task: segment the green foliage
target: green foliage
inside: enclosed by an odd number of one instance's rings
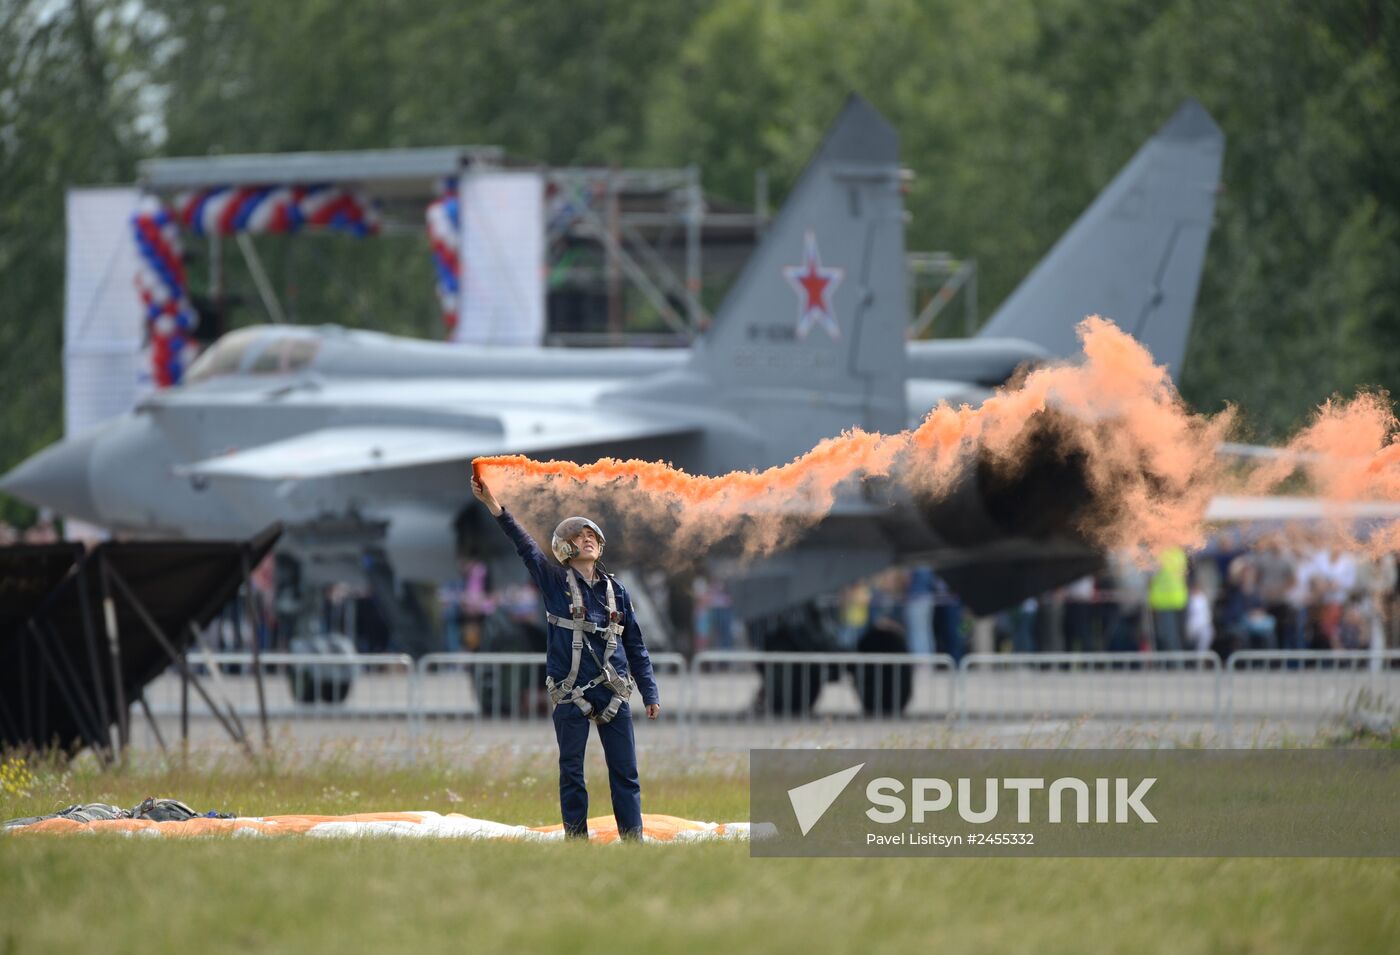
[[[167,23],[168,51],[157,75],[167,92],[165,152],[172,155],[283,150],[340,149],[473,143],[499,145],[518,156],[554,163],[610,163],[635,151],[639,118],[655,74],[663,68],[698,5],[693,0],[648,6],[613,0],[526,4],[495,0],[459,5],[410,0],[308,0],[294,4],[265,0],[227,4],[191,4],[176,0],[145,0]]]
[[[1182,386],[1188,401],[1206,411],[1237,402],[1265,440],[1280,438],[1331,392],[1367,386],[1400,386],[1400,269],[1400,127],[1392,120],[1400,103],[1400,10],[1379,2],[1312,4],[1246,0],[1225,6],[1200,0],[1015,0],[973,5],[949,1],[786,4],[720,0],[698,20],[679,57],[679,70],[657,82],[648,135],[657,160],[677,153],[703,166],[709,187],[745,196],[752,167],[764,164],[789,182],[847,89],[862,90],[900,130],[905,161],[918,176],[910,196],[910,248],[941,248],[978,258],[984,318],[1004,298],[1147,136],[1189,95],[1209,108],[1228,135],[1224,183]]]
[[[864,92],[900,129],[905,162],[917,175],[909,196],[911,249],[945,249],[977,259],[985,318],[1131,154],[1187,95],[1200,98],[1228,134],[1224,184],[1183,381],[1186,398],[1203,411],[1238,402],[1262,438],[1279,438],[1327,394],[1363,386],[1400,387],[1400,12],[1384,0],[1338,0],[1332,3],[1184,0],[724,0],[639,4],[616,0],[524,4],[498,0],[459,5],[413,0],[244,0],[238,3],[0,0],[0,257],[0,470],[9,467],[61,432],[60,328],[63,279],[63,190],[70,185],[132,181],[140,156],[474,143],[500,145],[516,156],[553,163],[699,164],[712,193],[749,200],[757,168],[771,172],[776,203],[849,90]],[[439,328],[426,251],[417,241],[286,240],[257,240],[295,321],[344,323],[431,337]],[[225,253],[228,285],[244,298],[233,325],[263,318],[238,256]],[[13,502],[0,501],[0,519],[25,516]]]
[[[134,131],[134,91],[120,81],[133,73],[133,49],[112,36],[118,3],[95,0],[73,2],[61,8],[35,0],[10,0],[0,4],[0,149],[0,470],[60,436],[62,407],[60,363],[64,241],[64,191],[68,185],[130,181],[139,147]],[[28,509],[0,495],[0,520],[28,520]]]
[[[691,16],[692,2],[652,6],[604,0],[567,4],[520,4],[496,0],[468,5],[370,0],[315,0],[291,5],[270,0],[226,5],[189,4],[178,0],[148,0],[166,24],[167,42],[155,76],[165,102],[163,154],[173,155],[473,144],[500,145],[513,155],[552,163],[608,164],[633,154],[648,86],[638,79],[657,72]],[[342,237],[311,240],[268,237],[257,240],[292,320],[366,327],[422,337],[439,337],[441,328],[427,251],[423,242],[400,239],[365,243]],[[264,320],[239,256],[223,256],[229,288],[243,290],[232,324]]]
[[[1395,166],[1400,137],[1392,117],[1400,103],[1400,12],[1381,3],[1277,4],[1260,0],[1232,5],[1225,16],[1212,4],[1179,1],[1142,37],[1140,70],[1129,88],[1131,98],[1146,100],[1154,85],[1189,85],[1213,112],[1228,135],[1224,188],[1186,369],[1184,393],[1199,407],[1211,408],[1228,399],[1241,405],[1265,438],[1277,438],[1297,425],[1329,393],[1370,385],[1393,389],[1400,379],[1394,343],[1400,299],[1395,263],[1400,261],[1395,219],[1400,213],[1400,179]]]

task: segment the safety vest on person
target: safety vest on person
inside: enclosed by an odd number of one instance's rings
[[[551,677],[546,676],[546,689],[553,704],[572,703],[589,719],[600,725],[611,721],[631,694],[635,684],[630,674],[624,677],[613,666],[611,659],[623,630],[623,615],[617,608],[613,580],[605,574],[608,623],[601,627],[586,619],[583,598],[574,572],[570,569],[566,574],[570,589],[570,618],[565,618],[546,613],[547,623],[573,631],[570,670],[564,679],[556,683]],[[576,685],[583,650],[585,646],[599,667],[599,675],[585,685]],[[601,710],[597,710],[584,696],[585,691],[601,684],[613,692],[612,700]],[[606,634],[605,652],[601,659],[585,637],[587,633]]]
[[[1159,554],[1159,568],[1151,579],[1148,596],[1150,608],[1154,610],[1180,610],[1186,608],[1189,598],[1187,575],[1187,558],[1184,550],[1178,547],[1168,547]]]

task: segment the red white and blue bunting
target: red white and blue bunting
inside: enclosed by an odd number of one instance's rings
[[[143,307],[151,347],[152,379],[158,388],[178,384],[197,352],[192,334],[199,318],[190,300],[180,234],[181,226],[196,235],[289,234],[307,230],[339,231],[362,237],[378,233],[381,224],[375,205],[352,191],[327,185],[295,186],[214,187],[179,196],[173,212],[154,197],[145,197],[131,222],[141,264],[135,282]]]
[[[173,216],[154,198],[146,197],[131,221],[140,260],[135,282],[142,304],[151,347],[152,375],[156,387],[167,387],[180,381],[195,353],[191,336],[199,318],[189,299],[179,228]]]
[[[310,228],[348,232],[361,237],[377,233],[381,224],[374,205],[352,191],[327,185],[307,186],[279,186],[215,187],[183,195],[177,201],[181,224],[196,235],[228,235],[244,232],[252,234],[291,234]]]
[[[426,218],[434,268],[437,279],[437,292],[441,308],[446,337],[452,339],[458,324],[461,282],[461,263],[460,246],[461,232],[460,205],[456,179],[445,179],[440,186],[440,196],[427,207]]]

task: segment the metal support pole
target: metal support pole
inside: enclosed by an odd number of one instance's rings
[[[685,283],[678,279],[662,257],[635,227],[624,222],[623,234],[637,254],[635,260],[625,249],[620,251],[619,258],[624,270],[672,328],[691,338],[709,324],[710,317],[696,296],[692,294]],[[679,314],[674,311],[658,286],[652,282],[647,269],[673,294],[683,302],[692,324],[687,326]]]
[[[97,555],[99,581],[102,594],[104,624],[106,633],[114,686],[114,702],[117,718],[119,751],[124,753],[129,743],[129,715],[122,675],[119,633],[116,612],[109,585],[109,569],[105,553],[99,550]]]
[[[181,681],[180,727],[181,737],[182,755],[187,754],[189,741],[189,680],[185,669],[180,669]]]
[[[767,226],[770,214],[769,201],[769,182],[766,169],[758,169],[755,173],[755,215],[756,219],[755,238],[761,238]]]
[[[88,586],[85,560],[80,560],[75,568],[74,585],[78,591],[82,624],[88,656],[89,667],[92,673],[102,722],[105,745],[108,750],[112,750],[111,727],[113,714],[109,708],[107,698],[100,677],[100,655],[97,638],[92,624],[90,600],[87,590]]]
[[[1226,718],[1224,709],[1225,703],[1225,673],[1223,667],[1218,663],[1214,666],[1213,693],[1213,707],[1214,727],[1218,735],[1224,737],[1228,740],[1228,732],[1226,726]]]
[[[261,668],[260,645],[257,622],[257,609],[253,588],[251,563],[249,549],[245,543],[240,549],[241,566],[245,591],[245,603],[251,640],[254,675],[263,748],[267,750],[270,746],[270,734],[267,713],[263,672]]]
[[[237,726],[240,735],[246,737],[246,729],[242,723],[227,687],[224,682],[221,671],[216,663],[211,663],[209,669],[209,675],[214,688],[223,699],[226,713],[231,722]],[[207,645],[200,630],[195,625],[193,621],[189,621],[188,626],[191,635],[195,643],[207,657],[213,657],[215,653],[214,649]]]
[[[699,167],[692,165],[687,168],[686,247],[686,282],[688,319],[692,333],[702,330],[703,312],[699,303],[702,286],[701,262],[702,226],[704,206]]]
[[[964,286],[965,320],[965,329],[967,337],[971,338],[976,334],[979,322],[977,289],[978,285],[978,274],[977,263],[975,259],[966,259],[965,266],[969,269],[969,274]]]
[[[1226,748],[1234,748],[1235,710],[1235,689],[1236,659],[1232,656],[1225,670],[1225,715],[1224,744]]]
[[[107,576],[123,594],[131,607],[151,634],[163,648],[171,662],[175,664],[201,697],[212,713],[232,739],[240,744],[250,759],[254,759],[255,755],[245,736],[221,712],[200,681],[192,673],[183,655],[179,653],[160,627],[119,574],[109,571]]]
[[[142,710],[163,755],[168,755],[168,750],[158,725],[150,709],[147,701],[144,692],[137,697],[137,701]]]
[[[581,218],[594,232],[604,245],[608,255],[609,269],[615,264],[621,270],[625,270],[628,276],[658,312],[667,325],[680,334],[691,337],[694,333],[682,317],[678,315],[644,270],[623,248],[609,228],[596,214],[586,208],[580,211]]]
[[[112,760],[110,752],[103,750],[100,741],[105,734],[97,724],[97,718],[86,697],[81,691],[81,683],[72,669],[71,661],[63,654],[64,662],[68,664],[67,675],[57,665],[33,619],[29,619],[27,625],[42,658],[75,720],[94,741],[95,747],[106,763]],[[82,700],[86,705],[80,705],[79,700],[74,698],[74,690]],[[42,726],[47,735],[48,727],[45,722]],[[56,641],[55,647],[62,649]],[[69,681],[73,684],[70,690]]]
[[[951,272],[912,323],[909,332],[909,338],[920,338],[933,324],[943,310],[959,291],[965,290],[970,280],[975,282],[975,263],[970,260],[959,261],[934,259],[930,265],[923,267],[941,269],[949,266]],[[965,323],[975,322],[975,311],[965,311]],[[970,336],[976,329],[970,324],[966,332]],[[972,298],[972,309],[975,309],[975,294]]]
[[[50,620],[43,620],[43,626],[47,629],[51,644],[55,649],[74,691],[82,704],[89,720],[89,725],[95,733],[94,738],[99,744],[110,735],[108,729],[102,725],[99,712],[86,688],[86,682],[80,675],[77,667],[67,651],[60,636]],[[94,673],[94,681],[98,677]]]
[[[285,313],[264,268],[250,236],[245,231],[236,234],[236,240],[264,306],[273,322],[281,324],[287,323]]]
[[[620,252],[620,206],[615,171],[610,169],[607,179],[606,208],[606,274],[608,305],[608,331],[615,336],[619,336],[623,330],[622,294]]]
[[[222,298],[222,284],[221,238],[217,230],[210,233],[208,240],[209,266],[209,298],[218,304]]]
[[[37,663],[31,672],[27,641],[22,639],[17,642],[21,671],[25,677],[20,683],[21,698],[20,703],[24,728],[24,736],[29,739],[34,739],[34,722],[35,714],[40,711],[36,701],[31,699],[29,691],[32,684],[38,693],[45,684],[39,677],[40,668]]]

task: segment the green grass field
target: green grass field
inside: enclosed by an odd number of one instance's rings
[[[750,859],[746,844],[655,846],[474,843],[385,839],[329,840],[220,838],[175,842],[109,837],[22,837],[0,838],[0,953],[40,951],[553,951],[613,947],[623,951],[905,951],[916,949],[968,952],[1382,952],[1400,947],[1400,861],[1340,859]],[[131,805],[147,795],[175,795],[200,810],[216,808],[252,815],[294,811],[338,813],[379,809],[434,809],[532,825],[557,821],[555,782],[549,763],[510,757],[462,768],[443,763],[386,769],[344,753],[305,764],[252,769],[231,761],[183,769],[148,767],[101,774],[91,767],[41,766],[0,788],[0,818],[45,812],[79,800]],[[715,821],[747,819],[747,780],[732,766],[644,776],[644,809]],[[607,811],[606,778],[590,753],[594,814]]]

